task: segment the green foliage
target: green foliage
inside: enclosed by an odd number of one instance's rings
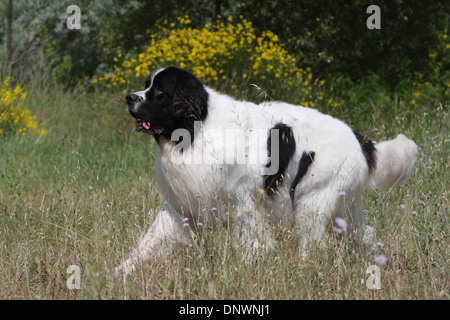
[[[298,54],[300,63],[310,66],[316,75],[331,73],[336,76],[348,76],[353,81],[363,80],[372,73],[376,73],[389,90],[393,90],[400,82],[413,77],[418,73],[426,74],[430,72],[430,53],[438,47],[440,34],[448,24],[450,18],[448,6],[439,0],[429,2],[415,1],[377,1],[381,11],[381,30],[368,30],[365,23],[369,16],[366,12],[367,7],[375,3],[360,0],[346,1],[304,1],[300,2],[284,0],[257,2],[235,1],[239,7],[238,12],[248,18],[259,28],[273,31],[287,44],[290,51]]]
[[[228,92],[238,98],[248,98],[253,92],[260,96],[259,100],[270,99],[281,100],[310,107],[326,104],[334,107],[338,105],[330,95],[325,96],[325,81],[314,78],[310,68],[303,69],[297,67],[295,58],[287,52],[276,35],[269,31],[263,31],[260,36],[252,26],[251,22],[244,20],[236,22],[230,17],[214,24],[208,23],[200,29],[190,27],[191,21],[188,16],[178,18],[179,24],[165,22],[158,31],[149,36],[149,44],[140,53],[123,58],[121,52],[113,59],[118,63],[114,67],[114,73],[101,76],[93,79],[93,83],[103,84],[108,88],[117,88],[117,92],[134,85],[134,88],[142,86],[150,71],[162,66],[178,66],[189,69],[207,84],[212,86],[216,89]]]
[[[368,30],[366,26],[367,15],[366,10],[371,2],[362,0],[342,1],[262,1],[221,0],[211,1],[201,0],[131,1],[119,0],[95,1],[81,0],[76,3],[81,8],[82,30],[68,30],[65,25],[67,3],[45,0],[37,1],[23,0],[14,0],[13,42],[14,66],[5,66],[6,50],[0,50],[0,63],[12,72],[14,77],[21,81],[37,73],[41,73],[44,79],[57,66],[56,78],[62,76],[64,81],[76,81],[100,72],[109,72],[114,64],[113,60],[118,50],[125,54],[140,52],[148,43],[148,33],[158,32],[155,26],[157,20],[174,22],[178,16],[190,15],[193,28],[200,28],[206,24],[215,22],[217,13],[237,19],[240,15],[252,22],[258,32],[270,31],[277,35],[290,53],[295,56],[299,68],[310,67],[316,78],[326,79],[330,73],[335,77],[349,77],[351,81],[359,82],[374,73],[378,75],[382,83],[392,94],[403,81],[443,81],[449,77],[441,71],[449,68],[446,62],[436,73],[433,53],[441,52],[441,36],[450,21],[449,8],[441,1],[377,1],[381,11],[381,30]],[[4,49],[6,45],[4,28],[0,28],[0,48]],[[0,14],[5,17],[6,1],[0,5]],[[71,61],[70,70],[61,72],[66,69],[68,55]],[[437,59],[446,59],[439,55]]]

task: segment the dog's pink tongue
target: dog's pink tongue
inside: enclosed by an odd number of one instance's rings
[[[150,128],[150,122],[143,122],[142,125],[146,130],[149,130]]]

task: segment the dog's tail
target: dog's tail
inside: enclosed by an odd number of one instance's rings
[[[417,146],[413,141],[407,138],[403,134],[399,134],[395,139],[381,142],[375,145],[376,153],[376,164],[369,174],[369,185],[374,188],[390,188],[407,180],[413,172],[418,151]]]

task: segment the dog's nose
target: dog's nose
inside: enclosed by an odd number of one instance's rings
[[[140,97],[138,95],[134,94],[128,94],[126,97],[127,103],[133,103],[140,99]]]

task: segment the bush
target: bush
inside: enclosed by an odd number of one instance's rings
[[[2,80],[0,75],[0,133],[3,134],[13,133],[14,132],[21,136],[34,132],[40,135],[44,135],[47,131],[40,126],[36,120],[36,116],[32,114],[30,110],[24,107],[24,102],[26,98],[26,93],[19,84],[15,88],[11,85],[9,76]]]
[[[331,97],[325,98],[325,81],[314,77],[310,68],[304,69],[297,67],[296,58],[288,52],[280,42],[278,36],[268,30],[258,35],[250,22],[241,18],[240,22],[234,22],[233,18],[229,17],[223,21],[218,20],[215,24],[207,23],[200,29],[189,27],[191,22],[188,16],[178,18],[178,24],[165,22],[157,25],[157,31],[149,36],[149,44],[144,51],[135,56],[124,58],[119,52],[115,60],[117,64],[114,68],[115,72],[98,77],[92,82],[104,84],[108,87],[123,87],[136,86],[136,79],[141,86],[149,72],[158,67],[167,66],[178,66],[190,70],[209,85],[217,89],[231,93],[234,97],[247,98],[255,93],[255,86],[263,96],[311,107],[324,103],[338,105]]]

